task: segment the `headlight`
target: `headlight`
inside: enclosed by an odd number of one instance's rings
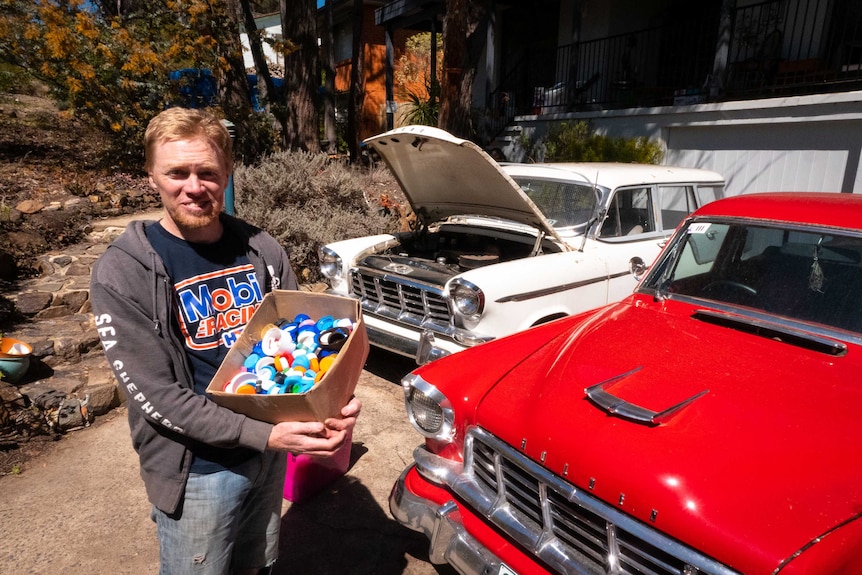
[[[452,304],[454,312],[462,317],[467,323],[475,323],[480,319],[484,309],[485,297],[482,290],[470,282],[456,278],[449,286],[449,298]]]
[[[427,382],[419,376],[412,374],[407,374],[401,381],[405,396],[405,405],[409,420],[418,431],[426,437],[446,441],[451,439],[454,427],[454,413],[448,400],[437,388]]]
[[[342,259],[336,252],[326,246],[320,246],[319,251],[320,270],[323,276],[335,282],[339,282],[342,278]]]

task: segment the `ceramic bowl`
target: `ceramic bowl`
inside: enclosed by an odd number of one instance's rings
[[[10,383],[15,383],[21,380],[29,368],[32,351],[32,347],[28,344],[14,338],[4,337],[0,342],[0,374],[2,374],[2,379]]]

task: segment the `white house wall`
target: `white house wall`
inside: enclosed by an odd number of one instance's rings
[[[247,34],[241,33],[241,41],[243,48],[243,52],[244,64],[246,69],[252,69],[255,67]],[[283,58],[281,54],[276,53],[268,43],[262,41],[262,48],[266,59],[269,64],[279,65],[283,65]],[[273,39],[278,39],[281,35],[281,26],[279,24],[271,26],[267,26],[263,28],[266,36]]]
[[[733,194],[769,191],[849,191],[855,189],[858,178],[859,148],[859,131],[862,127],[862,119],[841,122],[822,122],[807,124],[771,123],[767,129],[758,125],[716,126],[707,130],[699,127],[675,127],[667,130],[668,164],[707,167],[728,177],[728,192]]]
[[[862,193],[862,91],[843,93],[700,105],[601,111],[515,118],[517,122],[532,139],[543,138],[551,122],[587,121],[596,132],[617,137],[645,136],[662,142],[666,149],[665,164],[714,170],[724,175],[728,182],[727,195],[772,191],[833,191]],[[521,160],[516,149],[511,160]]]

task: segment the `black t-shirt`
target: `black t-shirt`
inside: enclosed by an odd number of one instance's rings
[[[178,304],[178,324],[172,327],[179,330],[192,370],[195,393],[203,394],[222,361],[263,298],[263,289],[247,256],[244,244],[226,227],[222,236],[217,242],[206,244],[187,242],[167,232],[159,222],[146,226],[145,232],[151,244],[163,261],[174,286]],[[214,448],[201,443],[190,446],[195,456],[191,471],[202,473],[220,470],[245,460],[253,454],[251,450]]]

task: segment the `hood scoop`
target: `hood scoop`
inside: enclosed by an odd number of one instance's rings
[[[650,426],[658,426],[666,423],[683,409],[701,397],[707,394],[709,390],[704,390],[683,401],[659,411],[654,411],[627,401],[608,392],[607,388],[638,372],[643,367],[638,367],[629,371],[588,387],[585,390],[586,397],[595,405],[609,414],[634,422]]]

